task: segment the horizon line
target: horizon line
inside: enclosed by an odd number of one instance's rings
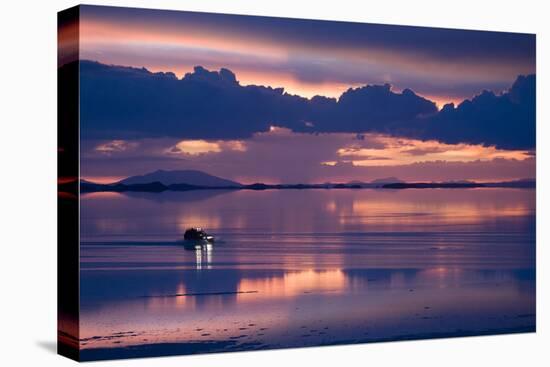
[[[417,180],[409,181],[396,178],[395,182],[391,180],[379,182],[374,181],[383,180],[386,178],[375,179],[370,181],[352,180],[345,182],[337,182],[331,181],[307,183],[303,182],[285,183],[272,183],[257,181],[259,182],[245,183],[235,182],[238,186],[233,186],[229,185],[225,186],[220,186],[198,185],[188,184],[189,185],[194,186],[217,187],[233,187],[259,185],[276,186],[292,186],[301,185],[310,186],[333,185],[350,185],[373,184],[387,184],[391,183],[410,184],[485,184],[491,184],[530,181],[536,181],[536,177],[525,177],[521,178],[498,180],[442,180]],[[140,175],[135,175],[123,178],[117,181],[112,181],[104,183],[93,181],[84,177],[80,177],[78,180],[79,184],[85,183],[108,186],[120,184],[125,185],[137,185],[135,184],[125,184],[120,181]],[[187,184],[185,182],[170,184],[165,184],[158,180],[143,183],[143,185],[156,183],[160,183],[166,186],[183,184]],[[213,176],[220,179],[222,177]]]

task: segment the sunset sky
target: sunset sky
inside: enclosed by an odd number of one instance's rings
[[[79,58],[105,64],[102,70],[90,63],[83,71],[83,96],[90,95],[90,107],[81,110],[83,178],[105,182],[158,169],[199,169],[212,174],[245,182],[310,182],[368,180],[391,176],[409,180],[451,180],[472,179],[486,181],[535,177],[534,112],[534,79],[517,79],[536,72],[534,35],[258,17],[101,7],[81,6],[79,30]],[[160,78],[151,73],[139,74],[141,67],[153,72],[171,72],[186,85],[182,87],[190,96],[197,82],[230,83],[222,89],[245,106],[242,96],[267,95],[265,104],[281,106],[267,116],[261,111],[236,109],[241,115],[226,116],[209,111],[201,118],[202,110],[168,114],[178,108],[144,89],[140,99],[131,100],[128,94],[141,94],[139,87],[120,92],[120,99],[113,81],[122,80],[120,86],[134,85],[126,82],[129,73],[136,80]],[[74,39],[76,24],[61,26],[59,35],[60,65],[70,62],[75,56],[64,51]],[[178,102],[177,81],[170,81],[171,75],[163,74],[156,90],[165,89]],[[298,100],[269,91],[242,88],[249,85],[283,88],[285,92],[307,98]],[[385,84],[389,87],[364,89],[342,96],[350,88]],[[389,112],[380,114],[371,108],[380,103],[378,98],[388,98],[381,107]],[[119,109],[132,112],[125,122],[118,118]],[[109,100],[99,91],[107,85],[114,98]],[[474,111],[458,104],[473,99]],[[316,95],[335,98],[330,100],[307,101]],[[229,70],[211,74],[193,68],[199,65],[210,71]],[[139,109],[120,107],[125,103],[139,105]],[[448,110],[439,111],[448,102],[456,104]],[[106,65],[130,66],[137,69],[112,68]],[[145,112],[137,114],[143,104],[151,103]],[[331,112],[325,114],[323,104],[330,104]],[[195,126],[205,120],[204,132]],[[347,111],[361,111],[351,117]],[[156,108],[165,112],[150,112]],[[112,137],[100,132],[112,132]]]

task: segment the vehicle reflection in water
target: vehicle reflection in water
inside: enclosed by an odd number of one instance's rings
[[[198,270],[207,269],[211,269],[212,262],[213,246],[211,243],[205,243],[193,241],[185,241],[184,246],[185,250],[195,252],[196,268]]]

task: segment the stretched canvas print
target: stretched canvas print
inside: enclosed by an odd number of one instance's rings
[[[92,6],[80,6],[59,12],[58,127],[59,306],[58,351],[76,360],[90,360],[268,349],[512,333],[536,331],[535,288],[535,71],[535,35],[528,34]]]

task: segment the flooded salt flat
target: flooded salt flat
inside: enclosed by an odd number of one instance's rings
[[[81,298],[80,341],[85,359],[144,355],[148,353],[171,354],[321,345],[434,337],[533,331],[535,327],[535,191],[531,190],[482,188],[446,190],[318,190],[210,191],[120,194],[116,193],[83,194],[81,202]],[[178,241],[187,227],[202,226],[215,235],[217,241],[213,246],[195,251],[185,250]]]

